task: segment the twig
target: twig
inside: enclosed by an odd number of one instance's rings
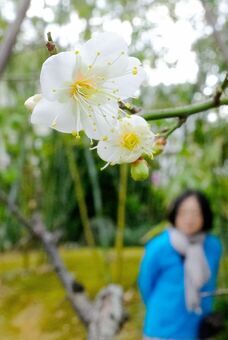
[[[164,129],[159,133],[158,134],[158,138],[162,137],[166,139],[167,139],[167,137],[171,135],[174,131],[180,127],[186,122],[187,118],[190,114],[186,114],[185,116],[179,116],[178,119],[177,123],[171,128],[170,129],[166,128]],[[228,85],[228,72],[227,72],[223,81],[222,84],[217,87],[214,95],[213,98],[214,107],[216,107],[220,106],[221,102],[221,97],[225,90]],[[189,111],[190,113],[190,108]]]
[[[168,128],[163,129],[161,132],[157,133],[155,138],[153,152],[153,156],[156,156],[163,152],[164,149],[167,142],[167,138],[177,129],[180,127],[186,122],[187,118],[178,118],[177,122],[172,127],[168,129]],[[153,165],[153,163],[149,156],[147,156],[143,157],[147,160],[150,165]]]
[[[117,102],[119,103],[119,105],[120,109],[125,110],[131,113],[131,114],[135,114],[141,111],[142,109],[138,107],[136,107],[130,104],[131,103],[126,103],[122,101]]]
[[[57,52],[56,46],[52,38],[51,33],[52,32],[48,32],[47,35],[47,40],[48,40],[46,44],[46,46],[50,55],[54,55],[58,53]]]
[[[158,134],[159,137],[163,137],[166,138],[171,135],[174,131],[180,127],[186,122],[187,118],[183,118],[185,117],[181,118],[178,118],[177,122],[173,127],[169,129],[165,129],[163,130],[159,133]]]
[[[30,3],[31,0],[24,0],[20,2],[20,5],[17,11],[17,15],[15,20],[13,23],[9,24],[9,27],[5,35],[5,38],[2,43],[0,47],[1,52],[0,55],[0,78],[3,73],[7,64],[13,48],[15,44],[17,36],[20,30],[21,25],[25,17],[27,11],[29,7]]]
[[[175,108],[171,108],[156,110],[151,111],[150,113],[144,114],[141,116],[147,120],[155,120],[167,118],[172,118],[176,117],[185,118],[189,117],[191,115],[205,111],[219,106],[228,105],[228,98],[221,98],[218,105],[215,105],[214,99],[211,99],[202,103],[200,103],[179,107]]]
[[[218,106],[219,106],[221,97],[223,93],[228,85],[228,72],[227,72],[223,81],[221,85],[217,87],[214,97],[213,97],[215,105]]]

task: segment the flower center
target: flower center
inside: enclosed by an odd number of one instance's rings
[[[128,133],[127,133],[122,136],[121,142],[122,146],[126,148],[131,151],[139,144],[140,140],[137,134],[136,134],[132,132]]]
[[[91,80],[86,79],[76,80],[73,84],[70,85],[70,95],[75,98],[79,96],[83,96],[83,97],[88,99],[90,97],[96,92],[96,88],[94,84]]]

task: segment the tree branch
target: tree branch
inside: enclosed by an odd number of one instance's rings
[[[29,221],[20,211],[18,207],[14,203],[9,201],[8,197],[3,190],[0,189],[0,202],[7,206],[9,211],[28,231],[31,235],[41,241],[44,247],[44,249],[54,269],[66,292],[73,309],[86,327],[88,331],[88,339],[90,340],[113,339],[113,337],[122,326],[126,319],[126,313],[123,307],[123,293],[122,288],[117,285],[110,285],[102,289],[100,293],[98,294],[94,303],[89,300],[85,294],[83,285],[74,279],[67,270],[64,264],[59,256],[55,240],[55,235],[47,231],[44,226],[39,215],[35,215],[33,222]]]
[[[178,117],[182,118],[186,118],[194,114],[209,110],[210,109],[225,105],[228,105],[228,98],[224,98],[219,100],[219,104],[215,103],[214,98],[209,100],[202,103],[199,103],[180,107],[174,108],[170,108],[164,109],[154,110],[149,113],[144,114],[141,116],[147,120],[156,120],[160,119]]]
[[[169,129],[165,129],[159,133],[159,137],[163,137],[166,138],[170,135],[177,129],[180,127],[186,122],[187,118],[183,117],[182,118],[178,118],[177,122],[173,126],[173,127]]]
[[[52,234],[46,231],[40,218],[39,215],[36,215],[33,222],[31,222],[24,217],[18,208],[15,204],[9,201],[7,196],[0,188],[0,202],[4,203],[8,208],[8,209],[16,218],[28,231],[33,236],[37,239],[41,241],[47,254],[49,259],[52,264],[57,275],[65,289],[67,293],[67,296],[73,308],[83,322],[86,326],[89,322],[89,315],[88,310],[92,309],[89,301],[83,292],[84,288],[80,283],[74,280],[68,272],[60,258],[58,254],[54,238]],[[84,313],[84,309],[86,309],[87,313]],[[81,296],[77,297],[77,294]]]
[[[119,108],[123,110],[125,110],[131,113],[131,114],[135,114],[141,111],[142,109],[138,107],[136,107],[129,103],[126,103],[120,100],[118,103],[119,103]]]
[[[5,38],[2,43],[0,47],[1,52],[0,55],[0,78],[3,73],[7,64],[13,48],[15,44],[17,36],[20,30],[21,25],[25,17],[27,11],[29,7],[30,3],[31,0],[25,0],[21,1],[21,4],[18,9],[16,18],[14,22],[9,24],[9,27],[5,35]]]
[[[214,97],[213,97],[215,105],[218,106],[219,106],[221,97],[223,93],[228,85],[228,72],[227,72],[223,81],[221,85],[217,87]]]
[[[228,72],[227,72],[223,81],[216,89],[214,96],[209,100],[204,102],[175,108],[171,108],[156,110],[151,111],[153,112],[146,114],[144,114],[141,116],[147,120],[156,120],[160,119],[178,117],[182,119],[184,123],[184,119],[185,119],[191,115],[205,111],[209,110],[210,109],[220,107],[218,106],[228,105],[228,97],[222,98],[221,97],[228,85]]]

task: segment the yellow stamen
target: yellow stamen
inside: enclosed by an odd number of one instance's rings
[[[137,134],[133,133],[134,132],[129,132],[124,134],[121,139],[121,145],[131,151],[139,144],[140,140]]]
[[[137,75],[138,71],[137,67],[133,67],[132,72],[133,75]]]
[[[70,95],[74,97],[76,97],[80,95],[86,98],[88,98],[92,96],[96,91],[96,88],[94,84],[91,80],[85,79],[80,79],[71,84],[70,89]]]
[[[78,131],[73,130],[72,132],[72,136],[78,138],[76,139],[80,139],[80,136]]]

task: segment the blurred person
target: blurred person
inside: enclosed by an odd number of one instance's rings
[[[148,242],[145,247],[145,253],[141,262],[138,280],[139,289],[146,308],[146,312],[143,331],[144,336],[143,340],[156,339],[181,339],[186,340],[199,339],[199,330],[202,324],[211,313],[213,309],[213,296],[201,297],[201,292],[213,292],[216,288],[217,277],[222,250],[221,243],[217,237],[209,233],[212,228],[213,216],[208,200],[203,193],[193,190],[188,190],[179,196],[171,205],[168,214],[168,219],[171,225],[167,227],[164,231]]]

